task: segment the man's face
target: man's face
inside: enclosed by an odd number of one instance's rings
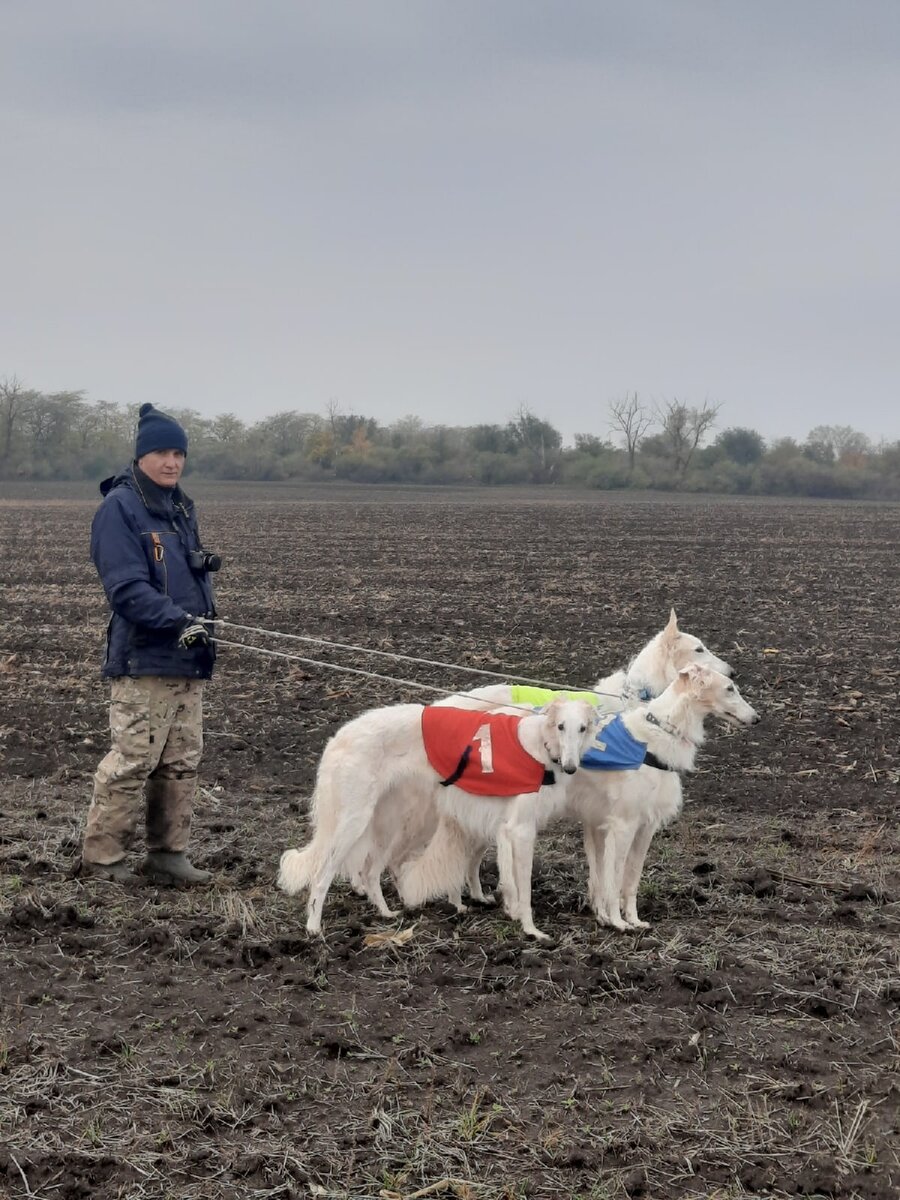
[[[162,487],[173,487],[178,483],[183,471],[185,462],[185,453],[179,449],[157,450],[146,454],[137,460],[137,464],[152,482]]]

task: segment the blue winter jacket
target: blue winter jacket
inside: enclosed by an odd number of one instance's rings
[[[179,649],[177,639],[192,617],[216,613],[210,574],[190,568],[188,553],[201,547],[193,503],[179,488],[159,488],[134,464],[121,473],[102,482],[100,488],[104,498],[93,519],[90,552],[113,612],[108,625],[106,655],[102,673],[107,677],[155,675],[206,679],[212,675],[215,652],[213,645]]]

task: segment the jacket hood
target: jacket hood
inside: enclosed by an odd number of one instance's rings
[[[117,487],[127,487],[139,495],[150,512],[163,517],[171,517],[173,506],[179,506],[188,511],[193,508],[193,502],[177,484],[174,488],[163,488],[155,484],[140,469],[136,463],[132,463],[118,473],[101,481],[99,488],[101,495],[105,497]]]
[[[116,474],[106,478],[100,482],[99,487],[102,496],[105,497],[115,487],[129,484],[131,480],[131,468],[127,467]]]

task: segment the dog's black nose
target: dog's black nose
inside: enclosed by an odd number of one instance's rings
[[[578,767],[564,767],[564,772],[568,774],[574,774]]]
[[[759,714],[755,712],[752,722],[754,725],[760,722],[761,718]]]

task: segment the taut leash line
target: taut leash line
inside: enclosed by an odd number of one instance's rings
[[[279,651],[264,649],[222,639],[214,636],[209,639],[216,644],[249,651],[255,653],[284,659],[315,667],[321,667],[345,674],[350,674],[383,681],[440,695],[454,695],[457,689],[450,690],[444,688],[381,674],[338,664],[329,663]],[[502,706],[506,708],[516,708],[527,714],[533,714],[535,710],[532,706],[527,706],[510,703]],[[493,708],[497,702],[476,698],[470,698]]]
[[[326,640],[305,635],[292,634],[239,624],[217,616],[212,623],[247,632],[257,633],[265,636],[297,641],[348,651],[456,671],[463,671],[501,681],[521,683],[561,691],[574,691],[591,692],[596,695],[619,699],[619,693],[602,692],[591,688],[574,688],[531,678],[490,671],[460,664],[454,664]],[[367,675],[373,678],[386,679],[392,678],[368,672],[341,668],[351,673]],[[215,638],[222,644],[252,650],[257,648],[240,643],[228,642]],[[296,656],[285,656],[317,665],[333,667],[333,664],[321,663],[314,660],[305,660]],[[429,688],[444,694],[452,694],[459,689]],[[429,686],[409,681],[397,680],[411,686],[425,688]],[[277,656],[277,652],[261,650],[258,652]]]

